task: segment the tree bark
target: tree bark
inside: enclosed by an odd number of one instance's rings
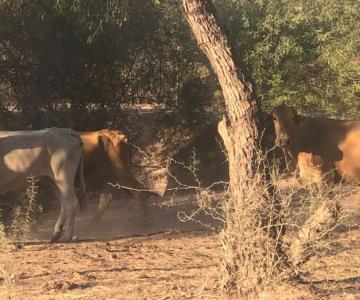
[[[244,295],[257,290],[271,281],[287,266],[282,250],[282,238],[283,231],[279,223],[279,217],[280,207],[266,180],[266,169],[260,147],[261,131],[260,123],[261,111],[255,97],[251,83],[247,81],[240,68],[236,66],[227,38],[219,25],[214,8],[210,0],[182,0],[184,14],[190,25],[200,47],[207,57],[219,81],[224,97],[227,114],[219,124],[218,129],[228,153],[230,182],[229,199],[225,206],[227,225],[222,236],[223,250],[222,279],[224,288],[231,293],[236,292]]]

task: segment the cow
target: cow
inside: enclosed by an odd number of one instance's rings
[[[360,121],[351,121],[337,120],[326,118],[314,118],[298,115],[294,108],[285,104],[283,104],[274,108],[271,113],[274,121],[276,136],[276,145],[284,148],[290,157],[298,162],[299,153],[303,153],[316,157],[317,165],[321,167],[320,171],[324,173],[332,168],[335,172],[333,179],[356,183],[360,183]]]
[[[47,128],[49,129],[25,131],[0,131],[0,155],[2,159],[0,162],[0,192],[4,192],[20,191],[26,188],[28,176],[33,176],[41,182],[47,182],[60,202],[61,206],[60,213],[52,235],[51,242],[55,242],[61,238],[65,242],[71,241],[73,233],[76,211],[78,204],[82,207],[84,206],[85,186],[83,174],[82,143],[79,134],[67,128]],[[74,183],[77,172],[79,177],[80,189],[79,200],[75,192]]]
[[[301,184],[311,184],[316,186],[320,191],[324,184],[329,184],[333,183],[335,179],[334,164],[330,161],[323,159],[321,156],[312,154],[313,153],[300,152],[297,157],[297,168],[299,172],[299,180]]]
[[[146,205],[145,200],[153,193],[145,190],[144,186],[133,177],[131,170],[131,161],[128,137],[121,132],[114,130],[104,129],[99,131],[85,132],[79,132],[83,143],[84,169],[84,176],[86,185],[88,191],[101,191],[100,198],[97,211],[93,219],[96,223],[99,221],[112,199],[112,188],[108,183],[116,181],[121,187],[129,188],[127,190],[137,200],[137,204],[141,206],[144,212],[146,212]]]

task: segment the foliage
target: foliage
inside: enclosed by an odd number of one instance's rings
[[[74,112],[74,119],[85,114],[84,110],[90,107],[97,110],[122,112],[122,104],[128,105],[149,103],[157,105],[163,108],[191,114],[191,123],[194,116],[190,106],[203,107],[195,103],[202,103],[207,96],[209,72],[204,67],[203,57],[199,55],[196,44],[189,38],[189,30],[176,6],[171,4],[161,4],[146,0],[125,1],[37,0],[33,1],[23,0],[19,1],[1,1],[0,7],[0,99],[3,103],[16,101],[17,107],[24,115],[25,126],[36,128],[55,125],[61,126],[64,120],[57,121],[51,114],[71,107]],[[91,127],[87,118],[82,122],[74,122],[74,128],[85,130]],[[190,84],[195,92],[188,93],[185,91]],[[46,111],[48,116],[45,121],[40,122],[43,118]]]
[[[204,108],[218,109],[217,105],[221,102],[221,93],[207,62],[199,50],[176,2],[170,1],[122,0],[90,1],[80,0],[1,0],[0,5],[0,89],[1,111],[7,111],[3,103],[16,102],[16,108],[24,113],[21,127],[36,128],[55,125],[60,126],[65,122],[79,129],[94,129],[106,126],[109,119],[108,110],[115,111],[122,123],[126,120],[127,107],[137,104],[149,103],[178,114],[178,120],[192,126],[205,121]],[[227,28],[237,60],[255,84],[257,94],[266,110],[279,103],[286,102],[294,105],[304,112],[321,111],[342,116],[355,116],[359,108],[360,86],[360,28],[360,2],[352,0],[286,0],[214,0],[223,23]],[[100,111],[95,117],[87,116],[77,121],[69,122],[59,115],[61,111],[70,107],[72,112],[70,118],[77,119],[90,109]]]
[[[360,5],[359,1],[347,0],[336,1],[328,0],[271,0],[267,1],[233,0],[216,0],[217,6],[223,21],[229,30],[235,52],[238,54],[238,59],[256,84],[256,91],[266,109],[278,103],[287,102],[305,110],[322,110],[330,113],[355,114],[358,109],[360,97],[360,63],[359,59],[360,43],[360,30],[358,25],[360,21]]]

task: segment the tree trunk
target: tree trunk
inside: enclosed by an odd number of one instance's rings
[[[261,131],[260,124],[261,111],[254,96],[252,85],[246,80],[242,72],[234,63],[233,56],[226,37],[218,23],[213,5],[210,0],[182,0],[184,12],[200,47],[206,55],[219,81],[223,92],[227,114],[219,124],[218,128],[228,153],[230,182],[229,199],[225,206],[227,225],[222,235],[223,249],[222,279],[224,288],[228,291],[244,294],[255,291],[275,278],[281,269],[285,271],[287,265],[282,252],[282,230],[279,220],[280,207],[266,180],[266,170],[260,146]]]

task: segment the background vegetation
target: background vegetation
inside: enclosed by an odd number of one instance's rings
[[[228,1],[220,0],[217,7],[230,32],[230,36],[237,53],[241,54],[239,59],[256,84],[256,91],[266,109],[278,103],[286,102],[304,110],[321,111],[329,113],[350,116],[356,116],[359,107],[360,87],[360,33],[358,24],[360,23],[360,1],[346,0],[335,1],[327,0],[300,0],[240,1],[232,0]]]
[[[52,126],[71,127],[77,130],[90,130],[108,127],[128,131],[144,143],[140,146],[148,150],[158,141],[158,153],[170,148],[181,156],[180,146],[187,142],[183,156],[187,156],[195,142],[188,142],[196,135],[203,138],[204,152],[211,152],[213,145],[208,138],[216,135],[215,120],[222,114],[222,94],[206,59],[198,47],[176,1],[140,0],[0,0],[0,129],[35,129]],[[360,90],[360,2],[355,0],[266,0],[214,0],[221,20],[228,33],[238,63],[255,85],[255,92],[266,112],[277,104],[286,102],[306,113],[320,112],[337,117],[358,117]],[[15,229],[14,235],[24,235],[19,228],[28,228],[30,213],[37,211],[28,209],[23,214],[20,207],[15,213],[19,225]],[[213,153],[201,159],[207,173],[223,173],[209,165],[215,161]],[[310,242],[299,235],[299,247],[293,252],[302,252]],[[258,206],[258,190],[254,190],[254,203]],[[335,226],[330,222],[325,230]],[[224,166],[223,156],[218,163]],[[161,160],[169,153],[161,153]],[[0,240],[3,235],[0,227]]]
[[[0,96],[3,127],[7,129],[36,128],[66,124],[80,130],[95,129],[110,126],[116,127],[127,124],[129,107],[134,108],[134,104],[152,104],[162,112],[171,112],[173,121],[190,127],[202,123],[209,123],[221,110],[221,93],[204,56],[200,52],[182,15],[179,6],[172,1],[134,0],[130,1],[38,0],[1,0],[0,5]],[[217,9],[224,24],[229,31],[232,45],[239,54],[238,60],[256,85],[256,91],[266,111],[279,102],[287,102],[305,111],[320,111],[334,115],[357,117],[360,96],[360,2],[353,0],[267,0],[216,0]],[[13,111],[20,112],[14,121]]]

